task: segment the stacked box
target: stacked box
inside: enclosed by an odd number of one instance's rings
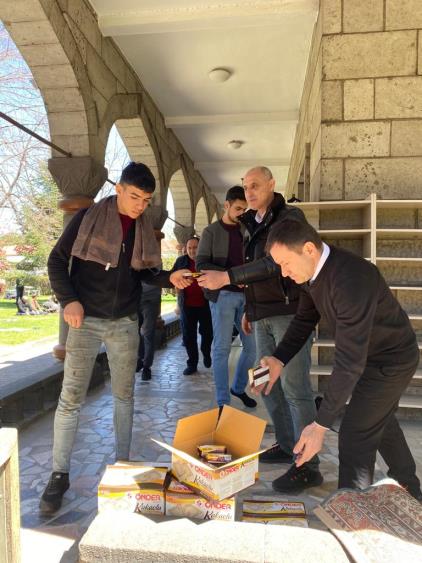
[[[195,493],[189,488],[175,479],[172,479],[166,490],[166,515],[169,516],[183,517],[204,520],[211,520],[234,521],[235,517],[236,501],[234,496],[223,501],[215,501],[206,499]]]
[[[118,464],[107,467],[98,488],[98,508],[100,512],[107,510],[120,510],[148,514],[165,514],[165,479],[168,470],[168,466],[150,465],[130,462],[126,464]]]

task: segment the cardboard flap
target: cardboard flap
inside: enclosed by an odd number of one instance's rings
[[[159,441],[153,438],[150,439],[162,447],[163,447],[172,453],[183,459],[189,463],[192,463],[201,467],[209,471],[214,471],[215,469],[204,463],[198,459],[186,453],[185,452],[167,444]]]
[[[216,430],[216,440],[220,443],[225,444],[235,452],[239,452],[239,457],[255,454],[259,450],[267,422],[262,419],[226,405],[223,408]]]
[[[174,437],[173,444],[176,448],[180,448],[181,444],[193,438],[208,434],[216,428],[218,417],[219,409],[216,408],[211,410],[187,417],[178,420]]]

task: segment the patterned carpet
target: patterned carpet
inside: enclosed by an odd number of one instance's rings
[[[412,497],[401,487],[391,479],[386,479],[364,491],[340,490],[333,494],[319,507],[315,509],[315,513],[337,537],[354,560],[359,563],[371,563],[422,562],[422,505]]]

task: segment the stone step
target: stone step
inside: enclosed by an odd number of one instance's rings
[[[313,375],[320,375],[327,376],[331,375],[333,367],[332,365],[312,365],[311,367],[310,374]],[[413,377],[414,380],[421,380],[422,382],[422,368],[418,368],[420,369],[417,369],[414,376]]]
[[[273,526],[257,523],[190,520],[186,518],[174,519],[111,511],[98,514],[79,543],[79,563],[136,563],[140,562],[211,563],[215,561],[230,563],[278,563],[282,561],[297,561],[303,563],[313,563],[318,560],[327,563],[348,563],[349,559],[336,538],[328,531],[290,526]]]
[[[314,338],[313,343],[314,346],[321,347],[327,347],[332,348],[335,346],[335,342],[333,339],[325,338]],[[419,349],[420,350],[422,350],[422,340],[418,339],[417,341]]]

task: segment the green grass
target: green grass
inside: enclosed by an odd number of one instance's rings
[[[15,300],[10,300],[0,299],[0,345],[5,346],[18,345],[26,342],[38,340],[58,334],[58,313],[52,313],[45,315],[16,315],[16,310]],[[48,298],[38,298],[40,304]]]
[[[0,299],[0,346],[9,346],[16,345],[58,335],[59,319],[58,313],[50,313],[46,315],[16,315],[16,306],[14,300]],[[163,314],[171,312],[176,308],[176,297],[171,295],[163,295],[161,311]],[[42,297],[37,299],[41,305],[48,297]]]

